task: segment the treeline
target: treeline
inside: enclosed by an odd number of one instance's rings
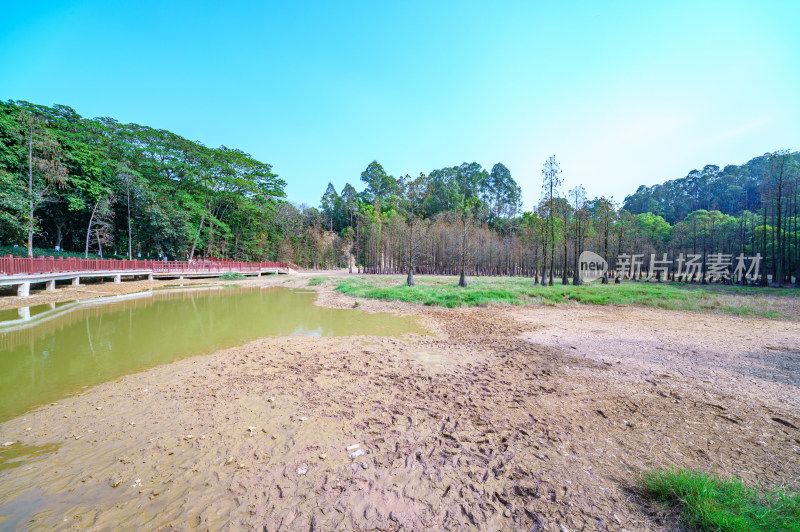
[[[211,148],[167,131],[134,124],[122,124],[111,118],[84,119],[66,105],[50,107],[12,101],[0,103],[0,244],[61,249],[109,256],[184,259],[199,255],[254,260],[274,257],[281,243],[275,227],[285,183],[274,174],[270,165],[257,160],[242,151],[225,147]]]
[[[672,224],[659,213],[639,212],[631,195],[621,207],[608,197],[588,199],[582,186],[563,192],[560,167],[553,156],[543,165],[542,198],[532,211],[521,211],[519,188],[506,167],[498,163],[489,172],[475,162],[416,176],[390,177],[376,161],[370,164],[360,177],[366,188],[360,193],[348,182],[340,194],[329,184],[318,209],[303,209],[309,226],[328,233],[328,240],[317,238],[294,259],[315,267],[348,267],[369,273],[408,273],[410,283],[415,273],[470,275],[526,275],[541,283],[578,283],[577,259],[584,250],[600,253],[614,271],[620,255],[643,255],[643,272],[648,272],[652,256],[662,265],[665,258],[679,267],[681,255],[685,261],[697,255],[702,265],[699,273],[686,281],[708,282],[707,262],[713,254],[730,255],[732,273],[738,256],[761,257],[758,278],[749,280],[761,284],[790,285],[800,278],[800,251],[798,154],[780,150],[760,157],[734,171],[727,167],[727,176],[711,178],[713,166],[704,168],[703,188],[698,185],[694,171],[681,186],[693,199],[690,208],[681,203],[687,196],[676,195]],[[746,204],[739,204],[723,192],[711,194],[733,175],[746,185]],[[737,215],[720,211],[722,204]],[[668,278],[679,273],[671,269]]]
[[[294,205],[284,199],[284,183],[269,166],[234,148],[210,148],[170,132],[104,118],[86,119],[64,106],[45,107],[24,102],[0,102],[0,245],[23,245],[120,256],[185,259],[197,256],[288,261],[309,268],[343,268],[370,273],[406,273],[413,283],[413,273],[459,274],[464,285],[470,275],[525,275],[540,283],[578,282],[577,261],[582,251],[596,251],[615,269],[620,254],[641,254],[647,271],[651,255],[676,261],[683,254],[701,255],[704,264],[710,254],[762,256],[759,284],[787,285],[800,277],[799,154],[782,150],[759,157],[741,166],[707,166],[683,178],[648,188],[643,186],[620,206],[610,197],[587,198],[582,186],[562,191],[561,170],[554,156],[543,164],[541,201],[530,210],[523,210],[520,187],[503,163],[486,169],[477,163],[466,163],[414,176],[391,177],[376,160],[362,172],[357,186],[347,183],[339,191],[329,183],[318,208]],[[707,281],[705,266],[697,282]]]
[[[772,166],[773,153],[754,158],[741,166],[729,165],[721,169],[716,165],[707,165],[701,170],[692,170],[686,177],[669,181],[649,187],[640,186],[636,192],[626,197],[622,207],[634,214],[649,212],[662,216],[668,222],[673,224],[684,219],[692,212],[698,210],[717,210],[725,214],[738,216],[747,211],[754,211],[760,209],[764,201],[773,201],[772,196],[781,193],[778,183],[770,184],[770,179],[775,177]],[[786,153],[789,165],[796,166],[800,161],[800,153]]]

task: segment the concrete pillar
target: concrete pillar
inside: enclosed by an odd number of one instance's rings
[[[76,277],[72,279],[72,286],[79,286],[80,284],[80,277]]]
[[[19,287],[18,288],[17,293],[18,297],[28,297],[30,294],[30,282],[24,282],[17,286]]]
[[[152,273],[149,273],[147,276],[147,280],[149,281],[153,281],[154,279],[154,277]]]
[[[19,308],[18,309],[18,314],[20,318],[25,320],[30,319],[30,307],[21,307]]]
[[[46,282],[46,290],[49,291],[55,291],[56,289],[56,285],[55,280],[50,280]]]
[[[113,279],[113,282],[116,283],[121,283],[121,275],[115,275]]]
[[[178,280],[179,279],[180,280],[184,280],[184,277],[183,276],[179,276]]]

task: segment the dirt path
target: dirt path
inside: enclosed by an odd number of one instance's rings
[[[478,529],[493,530],[667,530],[673,523],[644,504],[630,489],[643,467],[675,465],[737,475],[750,482],[800,487],[800,397],[797,391],[800,360],[800,323],[705,314],[602,307],[558,307],[434,309],[361,300],[360,309],[417,313],[432,335],[409,335],[399,338],[265,338],[238,348],[185,360],[120,379],[0,425],[0,441],[17,441],[13,446],[59,444],[57,450],[0,474],[0,526],[112,529],[116,528],[314,530]],[[319,304],[349,308],[355,301],[335,293],[323,293]]]

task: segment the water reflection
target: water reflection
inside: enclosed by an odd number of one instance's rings
[[[375,335],[395,335],[419,330],[414,319],[386,314],[371,314],[356,310],[327,309],[313,305],[316,295],[280,288],[244,288],[224,290],[210,288],[185,291],[163,291],[141,294],[136,297],[98,304],[73,303],[61,307],[46,305],[30,308],[30,319],[23,320],[17,315],[0,323],[0,421],[22,414],[34,406],[54,401],[88,386],[155,365],[240,344],[259,337],[278,335],[341,336],[358,334]]]

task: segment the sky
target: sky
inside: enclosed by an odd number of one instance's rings
[[[361,191],[360,173],[375,159],[392,175],[412,175],[475,160],[487,169],[502,161],[522,188],[526,210],[540,199],[543,161],[554,154],[563,168],[564,190],[583,183],[589,197],[609,195],[619,202],[639,187],[685,176],[691,170],[709,164],[739,164],[771,150],[800,148],[800,37],[796,1],[555,2],[153,2],[15,2],[0,0],[0,99],[69,105],[84,117],[104,116],[164,129],[211,146],[237,147],[268,163],[286,181],[289,200],[316,206],[330,181],[339,192],[347,181]]]

